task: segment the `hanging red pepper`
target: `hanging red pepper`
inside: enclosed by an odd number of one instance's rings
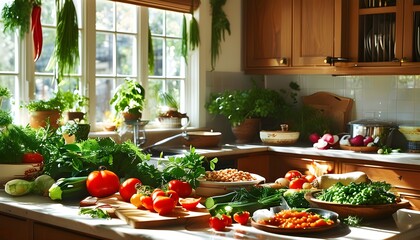
[[[32,16],[31,29],[33,37],[34,51],[34,61],[37,61],[41,55],[43,42],[42,30],[41,19],[41,6],[39,5],[34,5],[32,9]]]

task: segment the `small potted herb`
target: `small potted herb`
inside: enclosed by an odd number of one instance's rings
[[[178,111],[179,107],[179,103],[178,102],[173,95],[172,95],[168,93],[161,93],[159,96],[160,107],[159,110],[159,121],[163,127],[172,128],[178,128],[182,126],[181,120],[186,117],[187,121],[187,123],[183,125],[188,127],[189,122],[189,118],[186,113],[182,113]]]
[[[85,96],[84,96],[76,90],[73,94],[73,92],[62,92],[63,103],[65,104],[65,111],[67,111],[67,120],[69,121],[71,120],[80,121],[84,119],[85,112],[83,112],[83,108],[88,106],[89,98]]]
[[[114,108],[117,114],[121,114],[126,121],[135,121],[141,119],[143,109],[145,102],[145,90],[141,84],[137,82],[133,79],[125,79],[123,83],[116,88],[115,92],[110,101],[110,103]]]

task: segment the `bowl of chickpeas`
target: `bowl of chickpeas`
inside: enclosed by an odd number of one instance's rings
[[[237,170],[237,169],[228,168],[226,169],[217,170],[211,171],[206,171],[205,176],[198,179],[199,183],[199,187],[197,187],[196,192],[197,195],[206,196],[210,196],[220,194],[224,194],[230,192],[243,187],[248,187],[265,182],[265,178],[257,174],[251,173],[244,171]]]

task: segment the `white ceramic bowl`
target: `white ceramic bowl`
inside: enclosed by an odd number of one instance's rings
[[[265,144],[272,145],[291,145],[296,143],[299,138],[300,133],[299,132],[285,131],[266,131],[262,130],[264,131],[260,131],[260,137],[261,141]]]
[[[3,188],[5,183],[10,180],[15,179],[31,179],[39,174],[39,172],[42,168],[42,164],[40,163],[33,163],[27,164],[21,163],[19,164],[0,164],[0,188]]]
[[[396,211],[393,215],[394,220],[399,230],[402,232],[406,231],[413,228],[419,228],[420,226],[420,211],[404,208]]]
[[[200,131],[196,131],[194,132],[188,132],[188,136],[189,136],[188,140],[184,139],[182,143],[186,146],[192,146],[196,148],[211,148],[218,147],[220,143],[222,135],[222,133],[220,132]]]

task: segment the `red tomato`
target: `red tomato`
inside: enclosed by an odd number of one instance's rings
[[[300,178],[302,177],[302,173],[296,170],[291,170],[289,171],[285,174],[285,178],[289,180],[290,181],[296,178]]]
[[[232,217],[229,215],[223,214],[222,216],[222,220],[224,220],[225,224],[225,226],[231,226],[232,224]]]
[[[153,201],[159,196],[164,196],[166,195],[164,191],[160,189],[156,189],[152,192],[151,196]]]
[[[118,177],[114,172],[107,170],[99,169],[101,170],[94,171],[89,174],[86,183],[87,189],[91,196],[98,197],[104,197],[109,196],[119,191],[120,186],[120,182]]]
[[[39,163],[43,162],[44,158],[42,157],[44,156],[39,153],[35,152],[31,153],[24,153],[22,158],[22,162],[25,163]]]
[[[141,184],[141,182],[139,179],[135,178],[128,178],[120,185],[119,192],[124,201],[129,202],[132,195],[133,195],[138,192],[137,191],[136,186],[137,184]]]
[[[153,205],[153,201],[151,196],[141,196],[140,199],[142,206],[147,209],[151,211],[154,211]]]
[[[209,226],[215,230],[217,231],[221,231],[225,229],[226,225],[226,221],[221,218],[217,217],[218,216],[214,216],[209,218]]]
[[[160,215],[166,215],[171,212],[175,207],[176,204],[173,199],[167,196],[157,196],[156,199],[153,200],[153,209]]]
[[[185,198],[191,195],[192,191],[192,189],[191,185],[187,182],[179,180],[171,180],[168,184],[169,189],[172,190],[176,191],[180,197]]]
[[[243,211],[241,212],[236,212],[233,217],[235,221],[236,222],[242,225],[247,225],[249,217],[250,217],[250,213],[247,211]]]
[[[196,208],[198,204],[201,200],[201,196],[200,198],[183,198],[179,199],[179,203],[180,203],[182,207],[188,210],[191,210]]]
[[[312,182],[316,179],[316,176],[311,174],[307,174],[309,175],[305,175],[304,177],[307,181],[307,182],[311,183]]]
[[[178,204],[179,200],[179,196],[178,193],[172,190],[169,190],[165,192],[165,195],[171,198],[174,202],[174,207]]]
[[[289,187],[291,189],[302,189],[303,184],[307,182],[306,178],[297,178],[295,179],[294,179],[290,182]]]

